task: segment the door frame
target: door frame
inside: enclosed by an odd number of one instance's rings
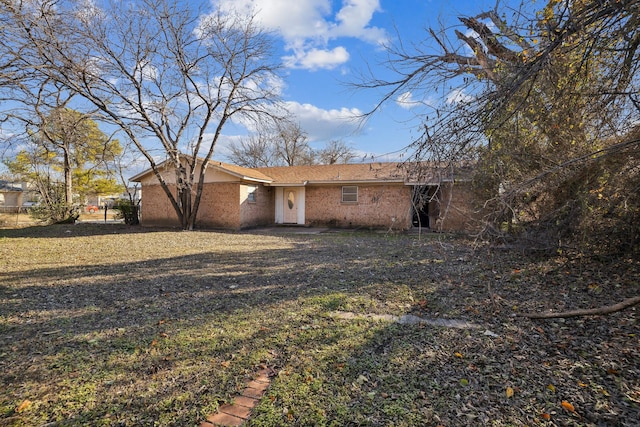
[[[305,187],[299,186],[295,186],[293,187],[277,187],[275,194],[275,224],[288,224],[305,225]],[[297,217],[295,222],[285,222],[285,204],[287,203],[286,194],[292,190],[296,192],[296,196],[295,200],[297,211]]]
[[[295,188],[283,188],[283,224],[297,224],[298,220],[298,190]],[[292,200],[290,200],[290,195],[293,195]]]

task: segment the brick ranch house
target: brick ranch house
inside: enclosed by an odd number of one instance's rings
[[[288,225],[405,230],[415,227],[452,231],[468,230],[473,216],[470,182],[451,175],[447,176],[421,168],[420,174],[409,172],[406,164],[393,163],[343,164],[257,168],[247,168],[211,160],[207,168],[204,187],[196,224],[198,228],[212,228],[236,230],[278,224]],[[153,172],[149,169],[131,178],[130,181],[141,183],[142,194],[141,209],[141,225],[146,226],[180,226],[176,214]],[[161,174],[168,184],[175,183],[175,172],[166,162],[160,165]]]

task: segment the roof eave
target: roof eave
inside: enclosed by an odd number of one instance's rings
[[[279,187],[298,187],[318,185],[359,185],[374,184],[378,185],[385,184],[405,184],[404,180],[400,179],[396,180],[363,180],[325,180],[297,182],[271,182],[268,186]]]
[[[243,176],[242,175],[241,180],[245,181],[249,181],[254,182],[265,184],[269,184],[273,181],[262,179],[255,178],[251,177]]]
[[[307,182],[284,183],[276,182],[272,182],[274,181],[266,183],[267,186],[276,187],[302,187],[307,185]]]
[[[312,181],[308,181],[307,185],[345,185],[350,185],[383,184],[403,184],[406,182],[402,179],[377,179],[369,180],[355,179],[353,180],[326,180]]]
[[[242,180],[263,183],[268,183],[273,181],[266,179],[260,178],[253,177],[238,173],[232,170],[228,169],[223,166],[214,164],[209,162],[208,167],[212,167],[222,172],[233,176]]]

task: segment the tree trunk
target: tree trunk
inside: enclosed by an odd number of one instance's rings
[[[69,147],[65,141],[63,149],[64,156],[64,173],[65,195],[65,202],[67,210],[71,213],[71,207],[73,204],[73,191],[72,176],[72,172]]]

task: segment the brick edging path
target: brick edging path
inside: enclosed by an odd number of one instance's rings
[[[199,427],[230,427],[241,426],[250,416],[252,410],[259,401],[269,386],[271,381],[269,375],[270,369],[263,369],[257,372],[257,377],[247,383],[245,388],[239,396],[235,397],[232,404],[225,404],[219,407],[217,412],[208,416],[205,421],[201,422]]]

